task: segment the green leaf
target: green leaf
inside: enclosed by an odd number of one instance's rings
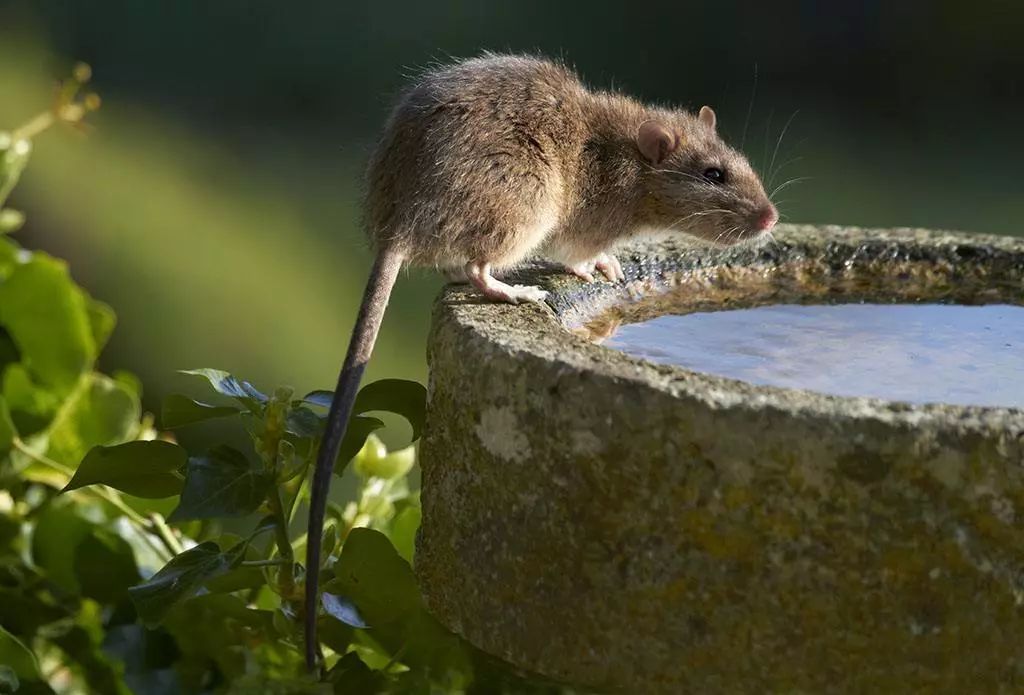
[[[263,403],[267,401],[268,397],[253,387],[250,383],[238,380],[228,372],[214,369],[203,368],[191,370],[182,370],[183,374],[205,377],[218,393],[235,398],[246,404],[253,400]]]
[[[255,512],[265,499],[273,478],[265,471],[255,467],[244,454],[228,446],[218,445],[203,456],[191,457],[188,462],[185,484],[179,505],[170,515],[169,520],[176,521],[244,516]]]
[[[6,208],[0,210],[0,234],[7,234],[15,232],[23,226],[25,221],[25,215],[17,210]]]
[[[94,484],[103,484],[135,496],[150,499],[169,497],[180,493],[183,486],[182,480],[176,473],[184,468],[188,461],[187,451],[174,443],[154,440],[150,441],[135,441],[111,447],[98,446],[89,451],[63,492]]]
[[[98,604],[85,604],[81,608],[72,627],[49,635],[51,642],[61,650],[64,664],[83,680],[87,692],[114,695],[132,695],[132,691],[123,682],[122,670],[108,659],[101,646],[102,637],[101,633],[102,609]]]
[[[26,251],[11,239],[5,237],[0,239],[0,278],[4,279],[10,275],[14,268],[23,262]]]
[[[350,420],[339,449],[339,453],[334,466],[335,475],[341,475],[348,464],[364,446],[369,435],[375,431],[384,427],[384,423],[379,419],[367,416],[353,416]]]
[[[15,541],[21,536],[22,531],[23,519],[20,514],[15,513],[11,514],[8,510],[0,514],[0,547],[10,548]],[[0,498],[4,497],[0,494]],[[6,498],[3,503],[6,503]],[[0,615],[1,620],[3,615]]]
[[[357,474],[364,478],[376,477],[391,480],[402,478],[410,471],[415,462],[415,446],[411,445],[406,448],[389,452],[375,435],[370,435],[367,439],[366,443],[355,458],[353,464],[354,469]]]
[[[183,677],[183,687],[170,691],[176,693],[223,692],[220,686],[211,687],[209,676],[212,671],[223,685],[227,681],[234,682],[246,672],[260,664],[260,657],[265,655],[275,659],[275,673],[297,672],[300,657],[294,647],[289,648],[278,641],[272,621],[271,611],[248,609],[244,600],[232,595],[218,594],[207,594],[179,603],[165,615],[162,625],[174,638],[178,652],[173,660],[174,669]],[[255,694],[265,692],[257,689],[250,691]]]
[[[193,400],[180,394],[171,394],[164,399],[161,418],[162,426],[166,429],[171,429],[215,418],[234,415],[240,412],[238,408],[231,406],[216,406]]]
[[[402,416],[409,422],[413,430],[413,441],[419,438],[425,417],[426,403],[426,389],[418,382],[399,379],[383,379],[371,383],[363,387],[358,393],[353,412],[357,415],[373,411],[383,411],[392,412]],[[333,398],[333,392],[324,390],[316,390],[305,395],[301,401],[329,409]]]
[[[408,562],[412,563],[415,547],[415,540],[418,529],[421,523],[421,508],[416,505],[410,505],[400,511],[391,522],[388,535],[400,556]]]
[[[18,690],[20,684],[17,675],[13,669],[6,665],[0,665],[0,693],[13,693]]]
[[[328,695],[329,691],[321,684],[308,677],[300,677],[277,675],[271,675],[263,673],[247,673],[231,680],[230,685],[223,691],[224,695],[249,695],[256,693],[263,695]],[[354,693],[379,695],[382,691],[367,691],[349,691]]]
[[[349,596],[357,605],[370,624],[381,625],[393,623],[419,607],[419,592],[409,565],[399,556],[390,542],[382,533],[371,529],[355,528],[350,533],[343,546],[339,560],[335,567],[335,579],[325,588],[325,592]]]
[[[114,604],[125,598],[128,588],[137,583],[141,579],[130,545],[115,533],[102,528],[95,528],[92,534],[86,537],[74,550],[74,570],[83,595],[104,604]]]
[[[335,570],[336,578],[325,586],[324,592],[345,596],[357,606],[362,619],[373,626],[373,636],[393,652],[403,649],[402,661],[408,665],[444,672],[449,670],[469,672],[468,653],[461,640],[440,625],[424,608],[411,568],[397,553],[386,537],[380,532],[365,528],[357,528],[352,530],[345,542]]]
[[[338,526],[335,522],[331,521],[326,526],[322,535],[321,542],[321,558],[327,558],[332,556],[339,540],[339,535]]]
[[[178,555],[147,581],[129,589],[129,594],[143,622],[150,628],[159,624],[170,609],[176,604],[194,596],[202,590],[205,582],[226,573],[240,562],[244,555],[246,543],[240,543],[227,551],[222,552],[214,542],[204,542]]]
[[[206,589],[212,593],[232,593],[238,591],[248,590],[263,586],[267,583],[266,576],[260,568],[256,567],[239,566],[223,575],[208,580],[204,585]]]
[[[349,626],[362,629],[370,627],[361,616],[357,608],[350,600],[343,596],[329,593],[322,594],[322,601],[325,612],[336,619]]]
[[[425,419],[426,403],[426,388],[421,384],[414,381],[398,379],[383,379],[368,384],[360,390],[355,403],[354,412],[360,414],[372,411],[387,411],[402,415],[410,424],[413,431],[413,440],[418,439]]]
[[[8,278],[0,287],[0,322],[8,331],[19,349],[25,366],[39,383],[62,393],[71,391],[96,358],[97,350],[85,296],[69,277],[66,264],[41,253],[34,253],[28,261],[15,266]]]
[[[112,308],[104,303],[87,296],[86,301],[86,308],[97,354],[102,351],[114,329],[116,322],[116,316]]]
[[[42,430],[49,424],[61,402],[62,397],[43,386],[36,385],[28,371],[20,362],[7,365],[3,373],[2,386],[3,397],[7,402],[12,420],[23,438]]]
[[[126,390],[137,398],[141,398],[143,391],[142,382],[137,376],[130,372],[123,370],[115,370],[111,376],[115,382],[123,386]]]
[[[26,562],[19,566],[16,574],[22,576],[16,578],[8,570],[14,566],[9,563],[4,563],[6,568],[3,574],[4,581],[0,583],[0,624],[13,633],[24,635],[36,634],[38,630],[51,623],[70,617],[69,605],[60,606],[54,603],[50,592],[25,590],[32,585],[41,587],[45,585],[55,586],[40,568],[38,569]]]
[[[72,595],[77,594],[81,591],[74,565],[75,549],[95,530],[96,526],[79,515],[86,511],[64,500],[46,508],[39,516],[32,535],[31,550],[34,564],[44,570],[49,580]]]
[[[0,369],[4,368],[20,361],[20,355],[17,348],[12,339],[5,329],[0,326]],[[0,239],[0,245],[2,245],[2,239]],[[3,278],[0,278],[1,283]]]
[[[0,207],[4,203],[16,184],[27,163],[32,150],[31,141],[24,139],[14,141],[9,133],[0,132]]]
[[[312,438],[318,436],[323,428],[323,423],[321,418],[308,408],[300,407],[295,407],[289,411],[286,424],[286,431],[300,438]]]
[[[16,637],[0,625],[0,663],[10,667],[21,680],[40,680],[41,676],[36,658],[30,650]]]
[[[9,409],[5,398],[0,395],[0,452],[4,452],[9,450],[13,444],[14,438],[19,435],[12,421]]]
[[[267,581],[267,576],[264,571],[265,568],[249,566],[241,564],[224,574],[206,581],[203,587],[213,594],[222,594],[251,589],[265,585]],[[243,539],[231,534],[223,534],[217,540],[217,544],[221,547],[233,547],[242,542],[245,546],[242,562],[263,559],[248,539]]]
[[[290,441],[286,439],[281,439],[278,444],[277,472],[276,483],[282,483],[287,482],[306,469],[309,463],[305,455],[301,455],[297,452],[294,444]]]
[[[151,576],[165,564],[166,558],[162,551],[163,546],[155,534],[132,523],[124,515],[112,520],[111,529],[131,547],[134,559],[141,575],[145,577]]]
[[[80,386],[62,408],[49,429],[49,446],[46,455],[55,460],[70,466],[76,466],[93,447],[120,444],[133,436],[141,416],[141,405],[137,395],[124,384],[104,375],[93,373],[86,376]]]
[[[325,390],[316,390],[305,395],[302,399],[302,401],[307,403],[329,409],[333,398],[333,392]]]
[[[387,677],[383,672],[370,669],[359,657],[355,652],[350,652],[341,657],[328,673],[328,679],[334,686],[333,692],[340,695],[350,693],[379,693],[392,692]]]
[[[329,616],[325,615],[318,618],[318,636],[320,642],[339,654],[344,654],[347,650],[353,639],[354,628],[344,624]]]

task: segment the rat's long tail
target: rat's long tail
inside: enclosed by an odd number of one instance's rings
[[[305,586],[305,659],[310,672],[315,669],[318,653],[316,632],[319,602],[318,582],[321,544],[327,500],[334,464],[352,412],[361,378],[372,351],[392,289],[404,260],[401,253],[384,248],[379,252],[369,277],[358,316],[332,401],[324,434],[320,445],[312,483],[308,525]]]

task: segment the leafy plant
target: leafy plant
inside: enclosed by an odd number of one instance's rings
[[[556,692],[559,688],[525,680],[441,627],[424,609],[410,566],[420,515],[419,498],[408,477],[415,464],[415,446],[389,452],[374,433],[385,425],[370,412],[389,411],[407,418],[417,439],[425,413],[425,389],[414,381],[382,380],[363,387],[334,471],[353,482],[354,498],[331,506],[323,538],[305,539],[299,513],[308,497],[308,473],[318,447],[331,394],[319,391],[299,397],[286,387],[268,394],[226,372],[206,368],[184,372],[207,388],[203,401],[177,394],[164,399],[160,430],[140,406],[140,385],[130,374],[100,374],[95,363],[115,324],[114,312],[73,283],[64,263],[0,235],[0,692],[194,693]],[[94,95],[79,96],[89,70],[79,65],[74,78],[60,87],[53,108],[12,133],[0,133],[0,231],[13,232],[24,216],[3,207],[31,154],[31,139],[56,122],[77,126],[100,103]],[[320,571],[325,591],[318,619],[326,672],[305,675],[301,658],[302,580],[306,571]],[[235,423],[249,435],[246,448],[222,442],[198,452],[179,445],[172,432],[213,418]],[[320,543],[326,560],[322,568],[304,568],[300,562],[306,542]]]

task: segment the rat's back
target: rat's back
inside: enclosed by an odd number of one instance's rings
[[[481,257],[500,264],[504,246],[514,245],[514,236],[542,231],[533,227],[556,224],[566,177],[570,175],[574,152],[584,141],[582,111],[586,91],[572,72],[558,64],[530,57],[489,54],[426,73],[400,96],[369,166],[365,217],[372,241],[400,250],[410,263],[455,267]]]

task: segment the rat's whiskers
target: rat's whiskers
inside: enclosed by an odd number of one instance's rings
[[[780,134],[773,152],[771,160],[768,167],[769,173],[769,188],[771,185],[772,181],[778,172],[771,170],[775,162],[782,142],[790,126],[800,111],[796,109],[786,122]]]
[[[810,179],[812,177],[796,177],[788,180],[774,189],[769,195],[769,199],[773,199],[775,195],[776,195],[787,187],[793,184],[802,182]]]

